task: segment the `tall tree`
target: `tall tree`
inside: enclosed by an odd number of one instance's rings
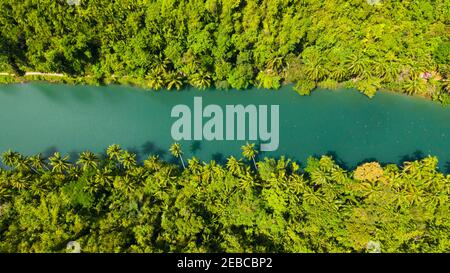
[[[171,145],[169,150],[171,154],[175,157],[179,158],[181,161],[182,165],[184,169],[186,168],[184,162],[182,155],[183,153],[181,147],[182,146],[178,143],[175,143]]]

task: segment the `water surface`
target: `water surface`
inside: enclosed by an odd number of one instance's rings
[[[193,105],[193,96],[203,96],[203,105],[212,104],[227,105],[231,104],[280,105],[280,144],[277,151],[263,153],[259,157],[286,155],[304,163],[309,155],[331,154],[345,167],[352,168],[363,161],[377,160],[383,163],[395,163],[420,158],[429,154],[438,156],[440,160],[440,170],[450,172],[450,108],[425,100],[387,92],[380,92],[371,100],[354,90],[339,90],[335,91],[319,90],[306,97],[299,96],[287,86],[277,91],[266,90],[230,91],[213,90],[203,91],[191,89],[182,92],[172,91],[152,92],[124,86],[75,86],[34,83],[28,84],[0,85],[0,151],[12,149],[25,154],[43,153],[47,155],[57,150],[74,156],[81,151],[88,150],[100,153],[110,144],[115,143],[138,153],[141,159],[155,153],[168,160],[174,159],[166,152],[172,142],[170,129],[175,119],[170,116],[171,108],[177,104]],[[181,141],[186,157],[196,156],[204,161],[215,160],[222,161],[229,155],[240,156],[242,141]]]

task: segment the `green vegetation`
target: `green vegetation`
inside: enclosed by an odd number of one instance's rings
[[[303,170],[296,162],[283,158],[265,158],[256,162],[257,168],[243,163],[242,159],[229,157],[225,167],[214,162],[202,163],[194,158],[189,159],[185,169],[151,156],[141,164],[137,163],[135,154],[122,149],[117,145],[111,145],[102,158],[90,152],[82,152],[75,164],[69,163],[69,157],[56,153],[47,159],[40,155],[26,156],[10,151],[3,153],[2,161],[7,167],[0,170],[0,252],[65,252],[81,246],[81,252],[368,252],[381,246],[381,252],[450,252],[450,212],[449,208],[450,176],[437,171],[437,158],[427,157],[419,161],[407,162],[400,168],[395,165],[382,166],[375,162],[364,163],[353,171],[343,170],[330,157],[310,158]],[[247,158],[253,159],[256,154],[252,145],[246,145],[244,151]],[[171,152],[181,159],[181,146],[173,144]]]
[[[13,73],[15,77],[0,75],[0,82],[22,81],[38,78],[61,82],[82,83],[116,83],[131,84],[154,89],[179,89],[186,84],[202,89],[210,87],[243,89],[252,86],[277,89],[283,84],[292,83],[300,94],[308,94],[317,86],[334,88],[340,85],[357,88],[371,98],[379,88],[383,88],[434,99],[446,103],[450,102],[448,87],[450,58],[449,19],[450,3],[446,0],[395,1],[337,0],[322,1],[312,0],[253,0],[249,1],[231,0],[125,0],[121,1],[99,0],[82,0],[79,5],[70,5],[65,0],[3,0],[0,4],[0,72]],[[63,73],[64,77],[26,76],[24,71]]]

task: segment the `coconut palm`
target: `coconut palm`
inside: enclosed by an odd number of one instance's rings
[[[178,90],[180,90],[183,85],[183,77],[180,75],[174,72],[168,74],[166,79],[167,83],[167,88],[170,89],[175,88]]]
[[[340,168],[339,168],[332,170],[331,176],[332,180],[337,182],[341,184],[346,182],[348,181],[348,177],[346,171]]]
[[[320,169],[317,169],[311,173],[311,179],[314,183],[316,185],[321,185],[325,184],[329,181],[331,177],[329,173]]]
[[[145,168],[151,171],[155,171],[160,170],[163,164],[159,158],[159,156],[157,155],[151,155],[143,162]]]
[[[347,75],[347,71],[343,65],[339,65],[335,67],[330,71],[330,74],[331,78],[339,82],[343,81],[346,77]]]
[[[247,144],[241,147],[242,151],[242,155],[249,160],[252,160],[254,165],[255,169],[257,169],[255,158],[258,152],[255,148],[255,144],[253,143],[247,143]]]
[[[122,150],[118,144],[113,144],[108,147],[106,151],[108,157],[112,160],[112,159],[116,159],[118,161],[121,156],[122,152]]]
[[[165,81],[162,75],[156,74],[150,74],[147,76],[148,82],[148,86],[153,89],[157,90],[162,88],[164,85]]]
[[[170,60],[161,53],[160,53],[157,55],[153,56],[153,65],[154,63],[153,70],[154,70],[159,72],[168,70],[167,69],[170,64]]]
[[[202,170],[202,166],[200,162],[196,157],[192,157],[191,159],[188,159],[188,167],[191,172],[195,174],[200,174]]]
[[[37,171],[43,171],[45,168],[47,171],[49,170],[45,163],[44,157],[43,159],[40,153],[29,157],[31,167],[33,168]]]
[[[136,165],[137,161],[136,160],[136,154],[128,152],[129,151],[124,151],[120,159],[124,167],[129,170],[133,169]]]
[[[7,166],[12,168],[16,168],[17,166],[17,162],[20,155],[20,154],[11,150],[8,150],[2,154],[2,162]]]
[[[226,165],[228,170],[233,174],[240,174],[242,171],[243,165],[241,161],[242,160],[237,160],[234,156],[230,156],[227,161]]]
[[[323,78],[326,73],[326,69],[324,67],[322,63],[322,60],[320,56],[316,54],[312,54],[310,57],[305,59],[304,62],[304,67],[305,75],[306,73],[308,79],[315,82],[319,81]]]
[[[113,179],[112,173],[110,169],[106,167],[105,167],[101,169],[98,169],[94,177],[94,182],[104,187],[108,187],[112,185]]]
[[[361,53],[357,53],[359,54],[352,54],[347,57],[345,61],[346,66],[349,71],[354,75],[358,76],[367,71],[367,69],[370,63],[370,59],[363,54]]]
[[[414,76],[405,82],[404,86],[406,93],[411,94],[409,95],[418,94],[424,94],[427,88],[426,81],[418,76]]]
[[[267,62],[267,66],[266,64],[267,69],[275,71],[278,71],[282,69],[283,65],[283,57],[279,56],[273,58],[268,61]]]
[[[97,156],[93,153],[89,151],[86,151],[81,153],[77,162],[77,164],[81,165],[84,172],[85,171],[91,169],[95,169],[97,166],[97,160],[98,160]]]
[[[305,187],[305,190],[303,194],[303,199],[306,204],[311,205],[318,205],[324,202],[324,198],[322,194],[318,191],[315,191],[313,188],[309,187]]]
[[[50,164],[53,168],[52,169],[53,172],[62,173],[70,168],[70,163],[68,162],[69,158],[67,155],[63,157],[59,152],[56,152],[49,158]]]
[[[28,158],[20,154],[18,154],[16,161],[16,166],[17,170],[21,171],[22,172],[26,172],[30,170],[30,162]],[[33,171],[37,173],[36,170],[33,169]]]
[[[449,93],[450,93],[450,80],[442,80],[443,90]]]
[[[193,74],[190,79],[190,83],[195,87],[199,88],[200,89],[204,89],[210,86],[211,84],[211,78],[209,74],[202,72],[198,72],[194,74]]]
[[[185,170],[185,165],[182,156],[183,153],[181,149],[181,145],[179,143],[175,143],[171,145],[169,150],[172,155],[176,157],[180,158],[183,167]]]

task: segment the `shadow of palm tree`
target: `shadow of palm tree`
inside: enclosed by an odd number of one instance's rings
[[[136,162],[141,163],[142,163],[141,158],[142,160],[142,156],[138,148],[136,147],[132,147],[125,149],[127,150],[131,153],[136,154]]]
[[[222,164],[222,165],[226,163],[226,159],[222,153],[214,153],[211,157],[211,159],[220,164]]]
[[[411,154],[405,155],[400,157],[400,161],[397,163],[400,165],[402,165],[404,162],[409,161],[409,162],[423,159],[425,156],[423,152],[419,150],[417,150]]]
[[[198,151],[202,150],[201,149],[201,142],[199,141],[193,141],[190,146],[190,152],[192,152],[194,154]]]
[[[148,141],[141,145],[141,152],[140,154],[142,157],[143,158],[147,157],[151,155],[156,155],[163,159],[167,153],[165,150],[160,148],[156,146],[153,142]]]
[[[328,151],[325,155],[332,157],[336,164],[342,168],[347,170],[348,168],[347,163],[346,163],[338,156],[336,152],[332,151]]]
[[[156,148],[154,143],[149,141],[145,142],[142,146],[142,153],[145,155],[149,155],[154,152]]]
[[[446,174],[450,174],[450,161],[449,161],[445,163],[444,172]]]
[[[58,149],[54,146],[50,146],[50,147],[46,149],[42,152],[42,156],[45,158],[47,158],[51,156],[56,152],[58,152]]]

